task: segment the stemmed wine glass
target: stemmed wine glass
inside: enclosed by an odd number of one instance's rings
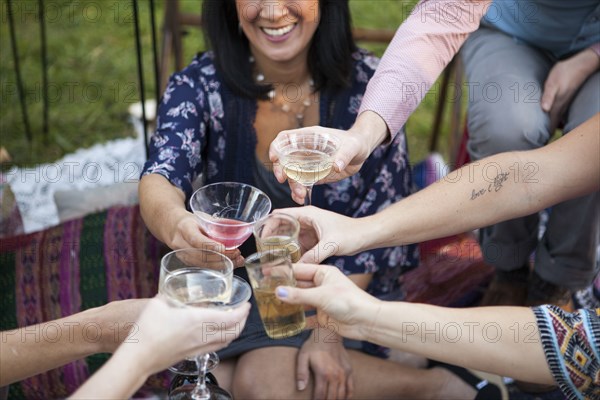
[[[251,295],[251,287],[243,279],[233,276],[233,263],[229,258],[215,251],[189,248],[172,251],[162,258],[159,281],[159,292],[178,305],[200,307],[216,307],[220,309],[231,309],[248,301]],[[177,398],[184,398],[196,400],[206,400],[211,399],[211,392],[206,383],[206,373],[218,364],[218,356],[213,353],[196,355],[195,360],[197,366],[198,380],[194,387],[189,386],[177,388]],[[170,368],[173,372],[187,374],[185,361]]]
[[[276,141],[274,146],[275,150],[278,154],[279,161],[284,171],[288,178],[301,184],[307,189],[307,194],[305,200],[305,205],[311,205],[312,189],[315,183],[323,179],[329,175],[332,169],[334,160],[333,157],[339,148],[340,142],[338,139],[328,134],[313,131],[311,132],[300,132],[288,133],[284,136]]]
[[[205,234],[212,239],[224,245],[226,250],[236,249],[252,234],[254,223],[268,215],[271,209],[271,202],[267,195],[258,189],[250,185],[236,182],[221,182],[204,186],[194,192],[190,199],[190,206],[192,211],[197,217],[201,227]]]

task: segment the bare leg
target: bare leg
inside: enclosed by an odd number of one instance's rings
[[[451,373],[443,369],[417,369],[367,355],[357,351],[349,350],[353,369],[354,389],[354,399],[409,399],[452,398],[469,399],[475,397],[475,391]],[[299,350],[289,347],[268,347],[254,350],[239,357],[235,372],[232,393],[235,398],[244,399],[312,399],[313,377],[309,381],[307,388],[303,391],[296,391],[296,357]]]
[[[231,393],[233,380],[234,378],[237,362],[237,358],[233,358],[225,360],[221,360],[217,367],[211,372],[217,379],[220,387],[226,390]]]
[[[305,390],[301,392],[296,390],[296,376],[295,378],[297,349],[293,347],[265,347],[248,352],[239,357],[233,384],[233,397],[237,399],[311,399],[312,390],[311,381]]]
[[[355,381],[355,399],[458,399],[473,399],[477,393],[474,389],[450,372],[441,368],[423,369],[406,366],[371,356],[355,350],[348,350],[352,360],[353,374]]]

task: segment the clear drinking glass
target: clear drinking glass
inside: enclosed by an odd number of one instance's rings
[[[255,224],[253,231],[258,252],[281,249],[287,250],[290,256],[292,262],[297,262],[301,256],[301,251],[298,238],[300,227],[299,222],[293,217],[284,213],[275,213],[269,215]]]
[[[182,306],[207,307],[216,307],[224,309],[233,308],[245,302],[250,298],[251,290],[247,282],[240,278],[233,276],[233,263],[229,258],[220,253],[208,250],[196,249],[181,249],[170,252],[162,258],[159,281],[159,292],[164,295],[171,301]],[[205,379],[207,371],[215,367],[218,363],[218,357],[215,353],[198,354],[195,358],[198,380],[196,386],[187,388],[186,398],[197,400],[207,400],[211,398],[211,393],[206,384]],[[172,367],[172,372],[188,374],[189,359]],[[183,395],[180,390],[178,398]]]
[[[196,216],[204,233],[212,239],[224,245],[226,250],[236,249],[252,234],[253,224],[270,213],[271,207],[271,201],[262,191],[250,185],[234,182],[221,182],[204,186],[194,192],[190,199],[190,206],[192,211]]]
[[[311,201],[312,189],[315,183],[323,179],[329,175],[332,169],[334,160],[333,157],[339,148],[340,144],[339,139],[324,133],[313,132],[309,132],[289,133],[275,142],[275,150],[278,154],[280,164],[288,178],[302,184],[307,190],[307,195],[305,199],[305,205],[310,205]]]
[[[245,265],[263,324],[267,335],[274,339],[285,338],[299,334],[305,328],[305,315],[302,305],[295,305],[282,302],[275,296],[275,289],[280,285],[295,286],[296,282],[288,252],[282,249],[256,253],[246,258]]]

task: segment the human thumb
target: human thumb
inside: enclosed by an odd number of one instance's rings
[[[309,365],[309,358],[307,353],[301,349],[299,352],[297,359],[296,375],[297,385],[297,390],[300,391],[304,390],[306,388],[309,378],[310,374]]]
[[[324,260],[330,257],[340,254],[340,245],[336,242],[325,239],[321,239],[315,246],[305,252],[302,256],[300,262],[308,264],[320,264]]]
[[[556,97],[557,89],[555,85],[546,81],[543,94],[541,100],[541,106],[544,112],[549,112],[551,110]]]
[[[335,159],[333,167],[335,172],[339,173],[343,172],[347,165],[349,165],[356,154],[349,150],[352,150],[342,146],[335,155]]]
[[[301,257],[299,261],[299,262],[307,264],[319,264],[322,260],[319,256],[320,253],[318,249],[318,243],[317,245],[310,249],[305,252]]]
[[[315,293],[311,293],[317,288],[296,288],[288,286],[280,286],[276,288],[275,293],[278,299],[284,302],[292,304],[301,304],[305,305],[314,306],[316,298]]]

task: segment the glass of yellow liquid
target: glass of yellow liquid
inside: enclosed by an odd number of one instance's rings
[[[258,222],[254,226],[253,232],[255,239],[258,251],[261,252],[280,249],[285,250],[288,252],[293,263],[298,262],[301,256],[301,252],[298,238],[300,227],[299,222],[293,217],[284,213],[276,213],[269,215]]]
[[[289,253],[284,248],[256,253],[246,258],[245,265],[263,324],[267,335],[274,339],[287,338],[301,333],[305,326],[305,314],[302,306],[284,303],[276,297],[275,290],[279,285],[292,286],[296,285]]]
[[[305,205],[311,205],[312,189],[315,183],[325,178],[331,173],[334,160],[334,156],[340,146],[340,141],[327,133],[314,132],[293,132],[279,138],[274,142],[280,163],[285,173],[288,178],[301,184],[307,189],[307,194],[305,200]]]

